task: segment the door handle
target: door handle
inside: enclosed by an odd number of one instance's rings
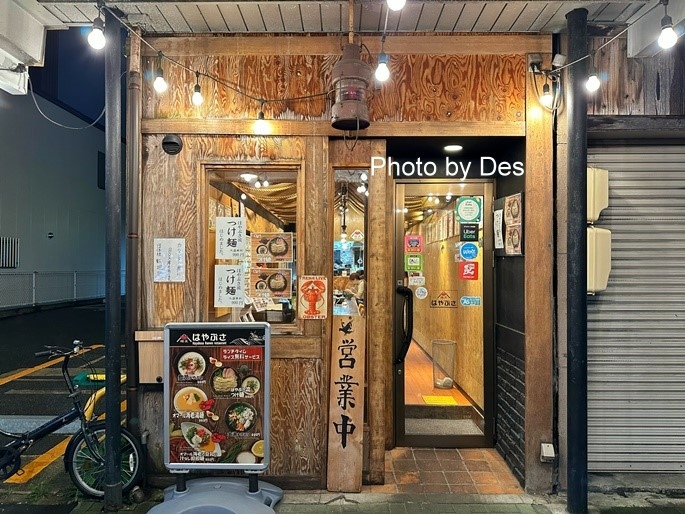
[[[405,286],[398,286],[395,291],[404,298],[403,305],[404,320],[403,321],[403,338],[402,345],[394,362],[395,365],[402,363],[405,358],[412,340],[413,330],[413,293],[411,289]]]

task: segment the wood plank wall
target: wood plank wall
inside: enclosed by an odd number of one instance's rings
[[[205,103],[196,109],[190,101],[195,75],[167,62],[161,63],[170,88],[164,96],[154,95],[149,78],[143,86],[141,220],[140,330],[154,330],[171,321],[203,321],[208,286],[204,269],[207,192],[203,166],[211,164],[291,162],[302,167],[303,179],[299,188],[298,255],[305,260],[304,273],[332,276],[333,166],[367,165],[370,155],[385,155],[385,137],[419,135],[526,135],[526,52],[550,53],[550,37],[521,35],[515,36],[398,37],[388,41],[393,79],[370,98],[371,127],[360,135],[382,138],[358,142],[358,154],[338,139],[343,135],[330,127],[328,97],[322,96],[310,101],[259,101],[328,92],[331,67],[340,57],[340,38],[291,37],[160,38],[152,40],[155,47],[192,69],[217,75],[223,84],[200,77]],[[328,362],[331,327],[329,320],[307,320],[300,335],[272,337],[272,458],[269,473],[303,487],[325,485]],[[377,174],[369,183],[371,195],[380,200],[370,205],[367,301],[369,339],[368,414],[370,444],[369,482],[382,483],[384,472],[384,449],[392,443],[391,310],[393,291],[389,262],[392,254],[393,186],[387,175]],[[187,275],[184,284],[153,283],[152,248],[155,237],[182,237],[186,239]],[[166,133],[180,133],[185,144],[181,153],[171,157],[162,151],[161,142]],[[270,136],[252,136],[252,122],[262,105],[267,118],[273,119]],[[158,391],[141,403],[154,430],[159,406]],[[158,65],[154,54],[144,47],[143,70],[148,77]],[[547,153],[529,153],[527,167],[547,167]],[[540,192],[539,202],[551,201],[551,188]],[[539,283],[551,284],[551,275],[537,273]],[[548,345],[550,339],[530,340],[530,345]],[[235,93],[235,87],[249,93],[253,99]],[[552,140],[537,140],[547,149]],[[537,235],[532,229],[526,235],[534,241]],[[552,318],[535,322],[551,326]],[[531,284],[530,298],[536,294],[535,284]],[[532,247],[526,257],[537,254]]]
[[[622,37],[600,49],[610,38],[591,38],[587,49],[593,54],[592,63],[602,82],[600,89],[588,98],[588,115],[685,115],[685,45],[681,42],[669,51],[662,51],[652,57],[634,58],[627,58],[627,38]]]

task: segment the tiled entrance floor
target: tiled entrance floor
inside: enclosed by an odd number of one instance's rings
[[[385,485],[364,486],[363,491],[385,493],[453,493],[476,494],[524,494],[523,490],[505,462],[495,449],[458,449],[402,448],[397,448],[386,452],[386,462]]]

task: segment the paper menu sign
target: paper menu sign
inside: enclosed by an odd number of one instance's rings
[[[289,262],[293,262],[293,233],[289,232],[285,233],[252,233],[250,238],[251,244],[251,255],[253,264],[258,263]]]

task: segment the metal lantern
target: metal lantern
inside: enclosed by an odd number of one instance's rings
[[[332,127],[341,130],[357,130],[365,129],[370,125],[368,107],[366,102],[368,86],[372,72],[371,67],[360,59],[360,49],[358,45],[348,43],[344,46],[342,58],[337,62],[332,71],[332,83],[335,94],[335,102],[331,110],[331,117]]]

